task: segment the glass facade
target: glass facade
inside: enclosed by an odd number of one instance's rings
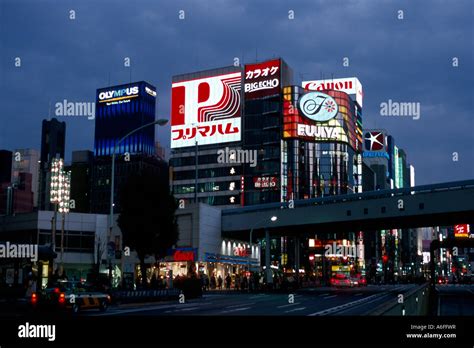
[[[143,81],[130,84],[108,87],[97,90],[96,105],[95,130],[94,147],[95,156],[111,156],[114,148],[119,140],[129,132],[145,124],[155,121],[156,91],[155,87]],[[153,155],[155,151],[155,132],[154,127],[148,127],[128,137],[121,143],[117,150],[116,154],[123,154],[127,152],[131,154],[144,154]]]
[[[281,178],[281,201],[287,201],[291,199],[305,199],[333,195],[362,192],[362,131],[361,110],[357,104],[344,92],[330,90],[324,92],[335,100],[338,105],[338,113],[334,118],[326,122],[316,122],[299,113],[298,100],[307,91],[297,86],[284,87],[283,94],[283,132],[281,164],[282,171]]]

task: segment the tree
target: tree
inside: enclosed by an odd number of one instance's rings
[[[142,284],[146,285],[146,276],[145,257],[154,255],[156,260],[165,257],[167,249],[175,245],[178,239],[178,226],[176,221],[175,212],[177,208],[177,202],[169,190],[168,182],[165,180],[149,171],[144,171],[130,176],[122,187],[120,193],[120,214],[118,220],[118,225],[122,231],[123,245],[130,247],[131,250],[135,250],[140,261],[140,268],[142,276]]]

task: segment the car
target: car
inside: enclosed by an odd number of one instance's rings
[[[354,286],[365,286],[367,285],[367,281],[365,277],[366,276],[357,275],[350,278],[353,287]]]
[[[59,310],[70,311],[76,315],[80,310],[91,309],[98,309],[101,311],[106,311],[111,302],[111,296],[96,289],[89,284],[77,281],[59,281],[53,286],[32,294],[30,300],[30,304],[33,309],[40,309],[47,308]]]
[[[330,282],[331,286],[338,287],[352,287],[354,286],[349,277],[343,274],[338,273],[330,279]]]
[[[437,284],[448,284],[448,277],[444,276],[438,276],[437,279]]]

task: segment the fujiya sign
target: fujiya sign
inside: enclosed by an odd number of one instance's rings
[[[330,96],[326,94],[319,92],[311,92],[303,95],[299,100],[299,108],[302,114],[308,118],[317,122],[325,122],[330,120],[336,116],[338,112],[338,106],[334,99]]]

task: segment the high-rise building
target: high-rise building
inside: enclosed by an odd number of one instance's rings
[[[92,151],[86,150],[80,151],[72,151],[72,163],[65,171],[71,171],[71,187],[70,198],[73,202],[71,210],[78,213],[89,213],[91,209],[91,190],[93,166],[94,157]]]
[[[18,176],[17,180],[14,184],[5,182],[0,184],[0,214],[13,215],[17,213],[25,213],[33,211],[32,174],[21,172]]]
[[[131,174],[145,169],[151,170],[157,175],[157,179],[168,182],[168,167],[166,163],[155,156],[155,126],[149,126],[127,137],[119,144],[120,139],[137,128],[155,121],[156,97],[157,93],[155,87],[144,81],[102,88],[97,90],[96,101],[94,149],[95,156],[92,170],[91,199],[91,212],[96,213],[109,213],[110,205],[111,165],[112,155],[116,146],[114,201],[115,212],[119,210],[120,202],[120,188]]]
[[[240,194],[242,167],[240,162],[242,129],[241,120],[241,87],[242,71],[241,67],[230,66],[222,68],[174,76],[172,82],[171,147],[171,154],[170,159],[172,190],[175,197],[186,202],[198,201],[212,205],[241,205]]]
[[[64,122],[60,122],[54,118],[50,120],[43,120],[42,125],[41,150],[40,159],[39,184],[38,191],[38,209],[43,210],[52,210],[52,205],[49,200],[50,176],[51,163],[53,158],[60,158],[64,159],[65,151],[66,123]]]
[[[38,204],[38,194],[40,159],[39,152],[35,149],[28,148],[26,149],[16,149],[13,151],[14,155],[12,165],[12,182],[19,182],[19,173],[30,173],[32,176],[33,203],[36,208]]]
[[[12,152],[7,150],[0,150],[0,184],[3,183],[9,183],[11,182],[12,162]]]

